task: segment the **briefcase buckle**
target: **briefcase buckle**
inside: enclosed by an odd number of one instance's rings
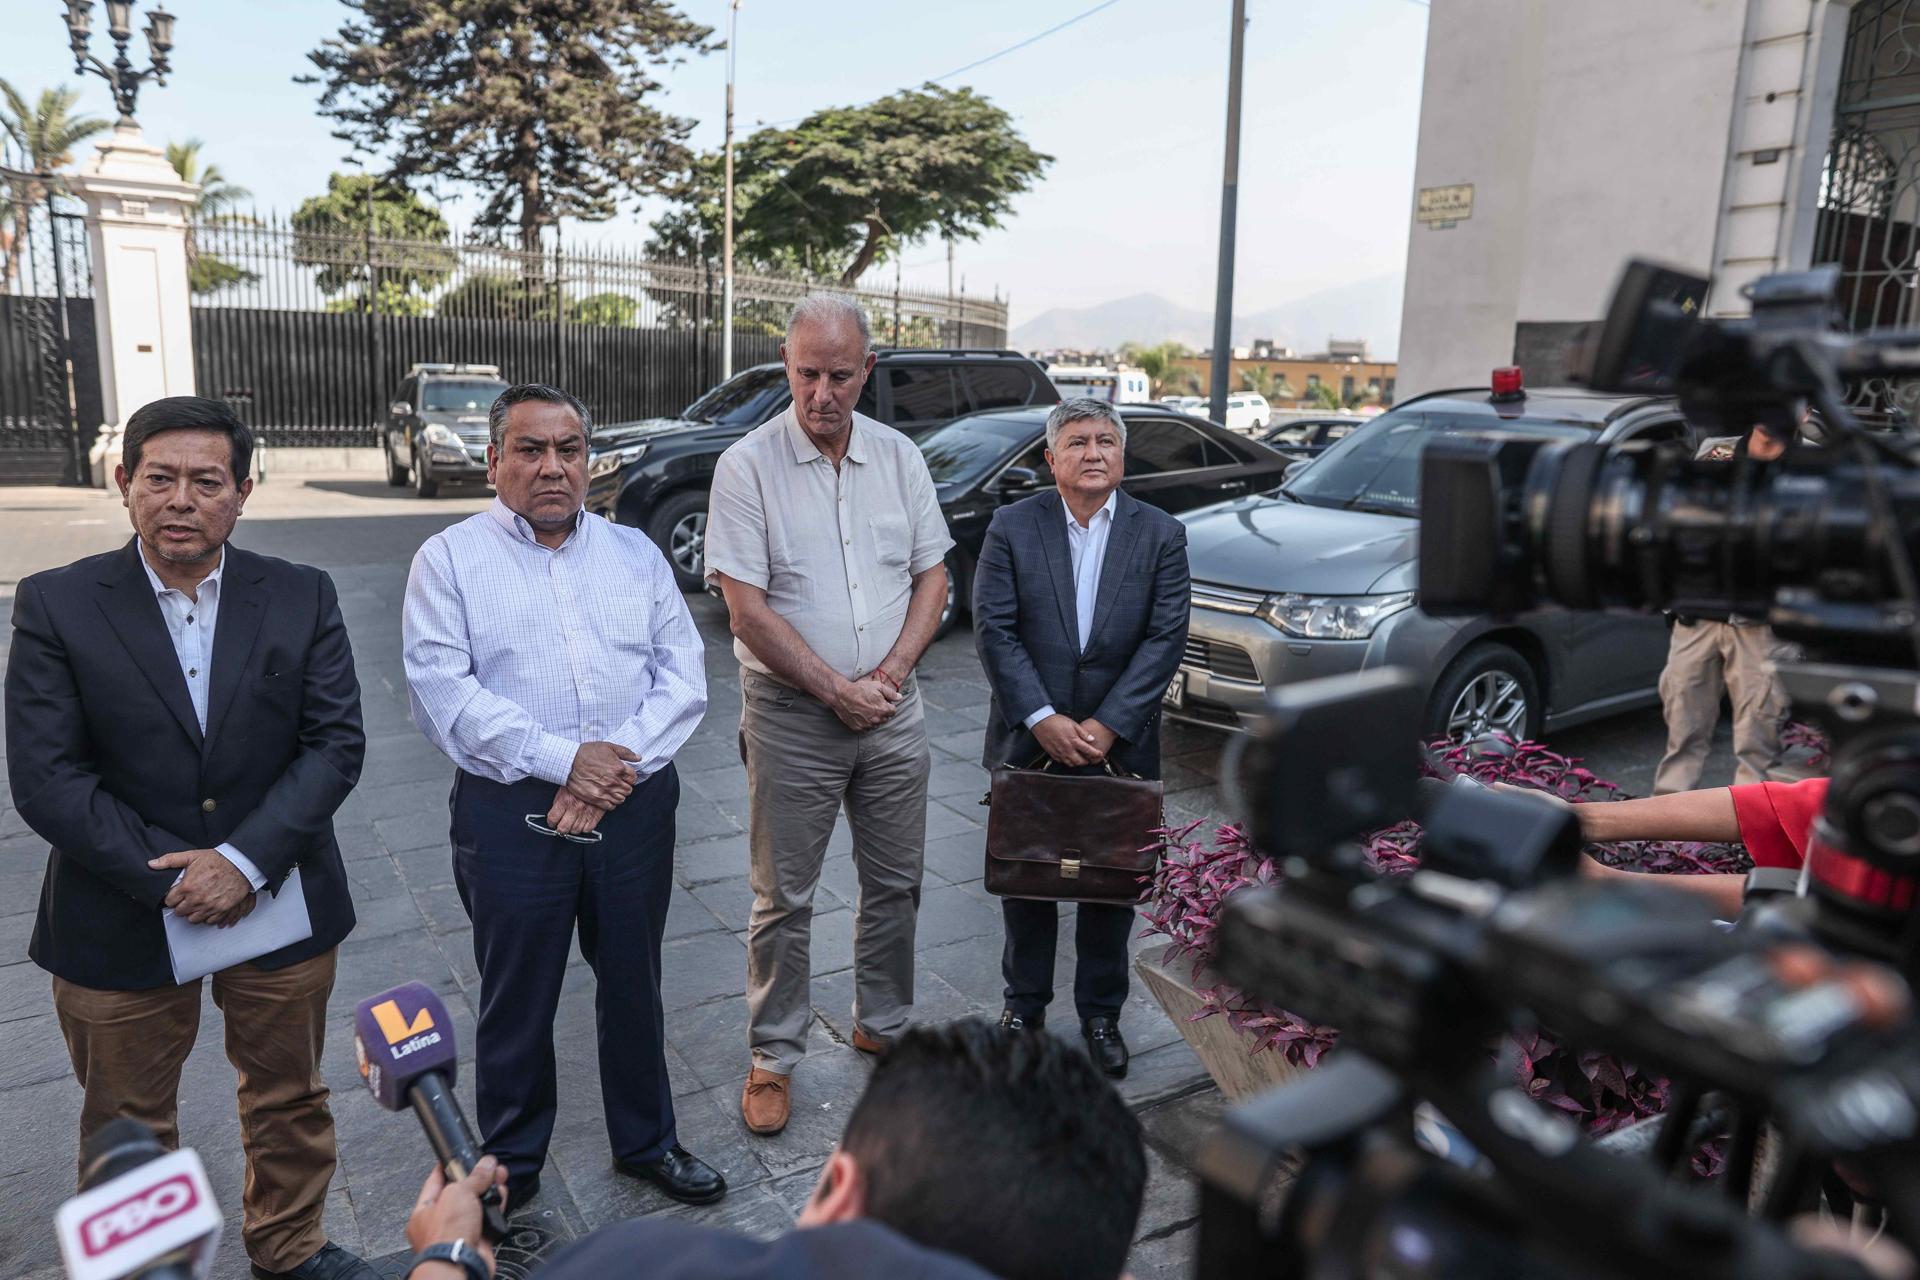
[[[1063,858],[1060,865],[1063,878],[1075,879],[1079,877],[1081,868],[1081,860],[1077,858]]]

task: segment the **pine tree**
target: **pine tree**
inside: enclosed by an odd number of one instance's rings
[[[320,72],[299,81],[324,85],[319,110],[339,123],[334,135],[364,154],[390,153],[389,176],[396,180],[439,179],[476,186],[489,196],[475,225],[488,230],[514,230],[523,250],[538,251],[542,229],[565,217],[597,222],[614,216],[622,199],[661,190],[691,163],[684,141],[693,122],[667,114],[647,101],[662,88],[653,70],[711,50],[711,29],[686,19],[672,4],[649,0],[345,0],[359,15],[307,56]]]

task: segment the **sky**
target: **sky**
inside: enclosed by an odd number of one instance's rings
[[[1085,20],[944,83],[970,86],[1010,112],[1027,141],[1055,162],[999,228],[955,250],[968,295],[997,292],[1010,299],[1015,326],[1054,306],[1078,307],[1145,292],[1209,310],[1214,295],[1231,0],[1116,0]],[[1257,311],[1330,286],[1404,269],[1428,9],[1423,0],[1248,0],[1235,311]],[[177,21],[174,72],[165,88],[144,87],[137,115],[150,140],[203,139],[206,156],[266,208],[286,212],[323,188],[348,151],[316,110],[318,88],[292,82],[309,67],[305,55],[351,15],[338,0],[166,0]],[[1094,7],[1094,0],[743,0],[738,18],[736,133],[795,119],[822,107],[867,101],[980,60]],[[83,110],[112,117],[104,81],[74,74],[60,5],[51,0],[4,0],[0,23],[0,76],[31,95],[52,84],[81,84]],[[665,109],[697,120],[691,143],[716,148],[722,139],[726,56],[717,52],[662,71]],[[638,249],[660,202],[642,201],[613,222],[566,230],[568,238]],[[944,290],[947,258],[938,241],[910,247],[903,255],[905,284]],[[679,0],[685,14],[725,32],[726,0]],[[462,224],[479,204],[448,189],[438,193]],[[95,7],[95,54],[111,49]],[[892,267],[879,266],[865,282],[891,284]]]

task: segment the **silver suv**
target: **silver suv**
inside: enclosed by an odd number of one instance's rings
[[[381,435],[388,483],[399,488],[411,480],[418,496],[435,497],[443,484],[485,484],[487,472],[488,410],[507,384],[494,364],[415,363],[394,394]]]
[[[1163,700],[1169,716],[1236,730],[1264,709],[1267,688],[1391,663],[1428,673],[1428,732],[1474,738],[1498,729],[1521,738],[1658,701],[1657,684],[1668,643],[1663,619],[1543,611],[1510,618],[1431,618],[1415,601],[1419,544],[1418,471],[1423,444],[1437,433],[1511,432],[1565,439],[1693,439],[1672,400],[1606,396],[1566,388],[1523,392],[1445,391],[1408,401],[1347,436],[1310,463],[1297,464],[1276,493],[1206,508],[1187,515],[1193,605],[1185,661]]]

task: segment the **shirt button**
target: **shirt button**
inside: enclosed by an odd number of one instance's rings
[[[190,668],[187,675],[191,678],[197,677],[197,668]]]
[[[205,798],[201,803],[201,807],[204,812],[210,813],[215,811],[217,807],[217,803],[215,799],[211,798]]]

